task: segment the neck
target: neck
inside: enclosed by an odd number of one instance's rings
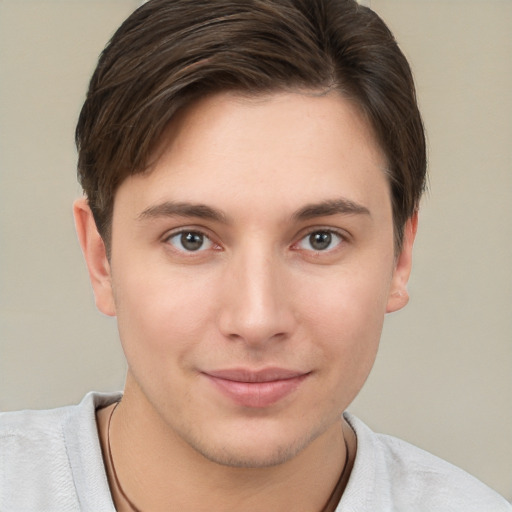
[[[123,492],[137,509],[142,511],[167,509],[186,511],[220,510],[227,511],[243,510],[248,512],[265,510],[269,512],[287,510],[318,512],[326,510],[334,510],[350,472],[353,457],[347,458],[347,443],[351,455],[355,455],[355,437],[349,426],[343,427],[341,420],[321,434],[297,455],[284,463],[269,467],[249,468],[231,467],[212,462],[199,453],[173,432],[148,403],[134,398],[128,391],[112,417],[110,428],[110,442],[118,483],[114,479],[114,470],[105,456],[105,462],[115,504],[118,511],[132,511],[133,507],[123,498]],[[112,411],[110,407],[98,415],[103,451],[107,453],[107,421]],[[344,478],[339,482],[342,471]]]

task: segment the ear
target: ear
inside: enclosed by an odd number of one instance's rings
[[[396,311],[404,307],[409,302],[409,295],[407,290],[407,286],[412,266],[412,253],[414,241],[416,235],[418,222],[418,212],[416,211],[406,223],[404,230],[403,242],[401,251],[397,258],[394,269],[386,311],[388,313]]]
[[[111,278],[111,271],[109,262],[106,253],[105,244],[98,231],[90,208],[86,198],[81,198],[76,200],[73,206],[73,210],[77,234],[88,269],[89,274],[95,297],[96,305],[99,310],[106,315],[111,316],[115,316],[115,310]]]

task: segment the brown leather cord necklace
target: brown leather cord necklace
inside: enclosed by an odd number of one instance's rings
[[[344,441],[346,453],[344,466],[335,487],[328,500],[321,512],[334,512],[341,498],[346,483],[345,480],[345,476],[349,463],[349,448],[345,436],[344,437]],[[111,422],[113,414],[120,402],[120,401],[115,404],[110,413],[107,426],[107,453],[110,466],[115,485],[119,493],[129,506],[133,512],[143,512],[138,508],[136,507],[126,494],[122,487],[117,474],[111,450],[110,435]]]
[[[113,459],[112,454],[110,440],[110,430],[112,417],[115,410],[120,402],[119,400],[112,409],[109,416],[107,428],[107,444],[108,458],[110,465],[116,488],[119,492],[128,505],[129,505],[133,512],[142,512],[133,503],[128,497],[124,491],[118,478]]]

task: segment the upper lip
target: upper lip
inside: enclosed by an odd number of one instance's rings
[[[241,368],[223,369],[203,372],[210,377],[239,382],[252,383],[259,383],[290,379],[303,376],[311,372],[274,367],[271,367],[262,369],[254,370]]]

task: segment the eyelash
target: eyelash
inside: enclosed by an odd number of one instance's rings
[[[331,228],[316,228],[309,231],[301,237],[298,241],[293,243],[290,247],[294,250],[310,252],[319,255],[323,253],[328,254],[334,251],[347,240],[346,236],[338,231]],[[172,246],[177,251],[183,254],[193,255],[197,255],[211,249],[217,251],[222,249],[220,245],[213,241],[211,237],[199,229],[182,229],[168,235],[164,238],[164,242]],[[324,249],[307,248],[300,246],[305,242],[311,244],[311,236],[320,234],[328,236],[328,246]],[[201,245],[195,249],[187,249],[183,244],[188,235],[190,238],[189,242],[194,243],[193,237],[200,237]],[[171,240],[176,239],[181,247],[177,247]],[[333,238],[337,238],[334,247],[329,247],[333,242]]]
[[[344,235],[338,231],[331,228],[317,228],[309,231],[296,242],[292,246],[293,248],[297,247],[297,250],[305,250],[317,254],[326,253],[330,253],[338,248],[339,245],[344,243],[347,239],[345,235]],[[328,238],[329,246],[333,239],[333,238],[337,238],[338,240],[334,247],[330,248],[320,249],[316,249],[312,247],[311,249],[305,249],[299,246],[305,241],[311,241],[311,236],[319,234],[328,235],[329,239]]]
[[[174,232],[165,237],[164,241],[169,244],[173,246],[178,252],[192,254],[197,254],[205,251],[209,249],[214,248],[214,246],[219,247],[212,239],[212,238],[200,230],[194,229],[181,229],[180,231]],[[187,249],[183,246],[184,238],[188,236],[197,236],[201,237],[202,241],[201,246],[196,249]],[[172,242],[173,239],[178,239],[180,244],[182,247],[181,249],[177,247]],[[205,242],[209,243],[207,247],[202,247]]]

